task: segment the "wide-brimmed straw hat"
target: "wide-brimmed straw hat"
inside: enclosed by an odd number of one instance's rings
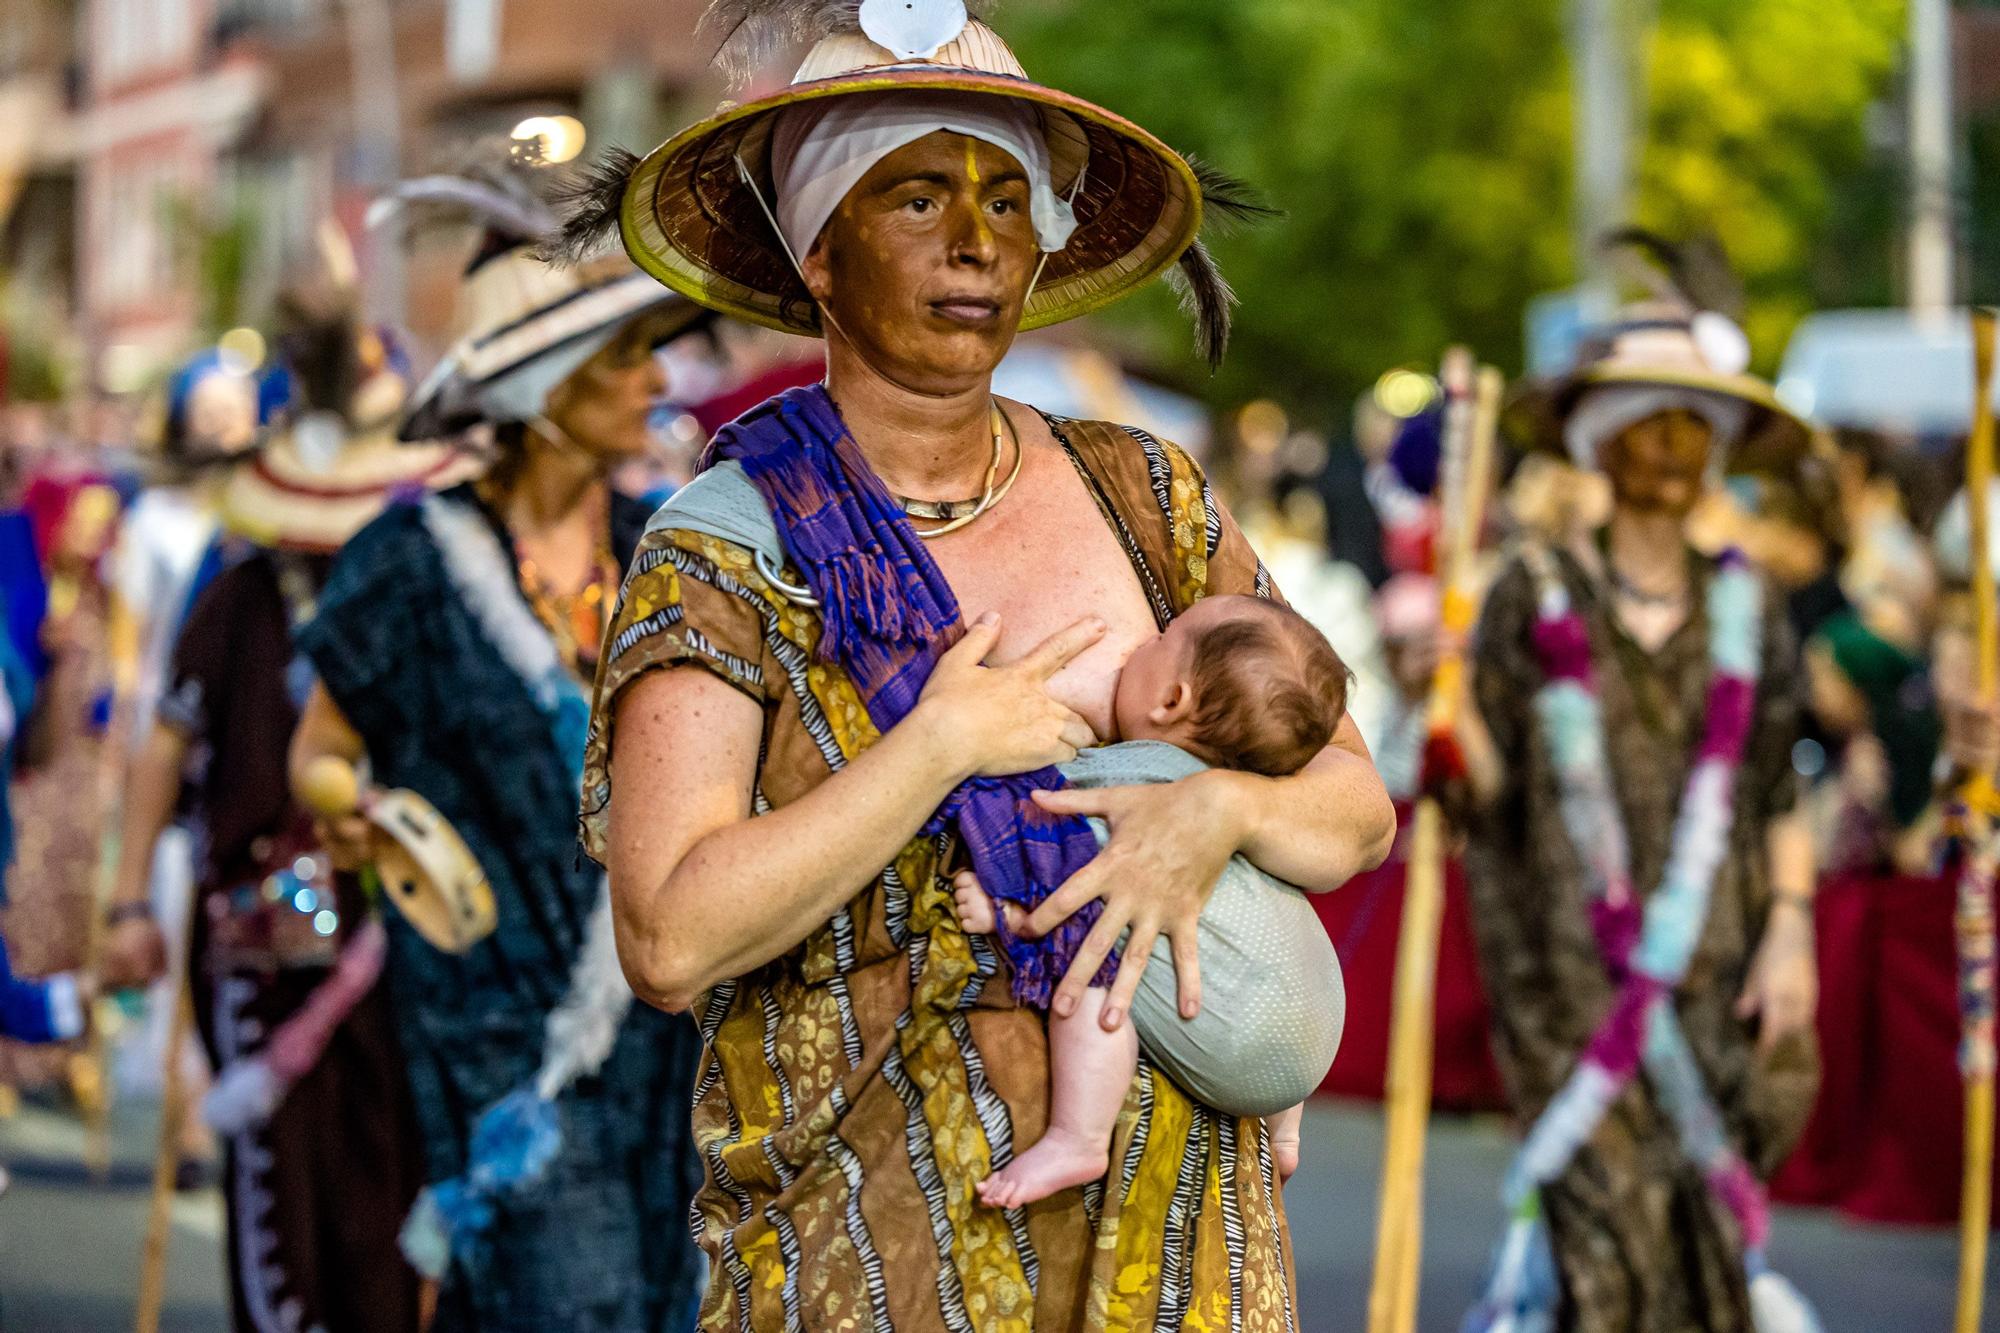
[[[222,491],[218,517],[226,529],[262,545],[312,553],[334,553],[401,492],[447,488],[478,473],[480,460],[447,444],[408,445],[398,441],[394,428],[407,387],[396,372],[385,368],[370,375],[354,393],[349,415],[324,410],[295,413],[285,428],[232,472]]]
[[[551,263],[538,249],[558,227],[559,219],[545,196],[547,169],[517,150],[513,155],[456,173],[423,176],[401,183],[370,208],[370,226],[413,215],[472,224],[482,237],[461,281],[450,349],[410,396],[397,434],[405,441],[429,441],[457,436],[475,425],[526,421],[539,414],[547,394],[638,318],[652,316],[658,345],[712,319],[711,312],[663,288],[621,255],[601,256],[582,263]]]
[[[466,330],[413,395],[398,434],[409,441],[454,437],[474,425],[526,421],[539,414],[546,396],[636,319],[657,314],[652,337],[660,345],[713,318],[710,311],[665,289],[620,255],[577,266],[552,265],[524,246],[488,260],[468,275],[462,292],[461,322]]]
[[[1727,364],[1736,359],[1728,345],[1741,337],[1719,324],[1704,325],[1711,317],[1659,305],[1638,306],[1590,340],[1576,367],[1565,374],[1526,381],[1512,393],[1501,418],[1509,435],[1523,447],[1568,455],[1564,426],[1585,398],[1596,389],[1634,387],[1684,391],[1740,405],[1744,422],[1729,445],[1725,465],[1730,472],[1781,472],[1789,470],[1810,447],[1811,427],[1779,399],[1768,383]],[[1712,329],[1723,336],[1698,337]]]
[[[904,91],[1004,98],[1033,107],[1045,133],[1055,191],[1071,201],[1078,226],[1063,248],[1050,254],[1023,311],[1023,330],[1055,324],[1103,307],[1164,273],[1175,278],[1189,312],[1198,318],[1197,345],[1214,362],[1225,348],[1232,295],[1198,239],[1206,211],[1240,219],[1269,213],[1238,184],[1184,157],[1132,122],[1082,98],[1033,82],[1001,37],[954,0],[839,5],[715,0],[708,16],[742,34],[761,24],[789,23],[795,34],[818,38],[789,86],[775,93],[723,108],[640,158],[625,153],[600,162],[577,195],[578,206],[567,228],[571,249],[581,251],[614,225],[632,259],[667,286],[712,309],[768,327],[817,337],[820,315],[768,214],[775,192],[769,157],[774,124],[785,109],[826,99]],[[911,12],[936,42],[894,51],[877,9]]]
[[[1718,238],[1706,233],[1677,242],[1640,227],[1620,227],[1601,237],[1598,249],[1627,280],[1649,294],[1584,339],[1573,367],[1565,374],[1529,380],[1517,387],[1504,407],[1502,425],[1517,444],[1569,457],[1570,418],[1600,389],[1652,390],[1651,401],[1699,404],[1712,423],[1727,422],[1730,431],[1717,466],[1734,473],[1791,471],[1811,447],[1811,427],[1779,399],[1768,383],[1746,373],[1751,347],[1733,315],[1742,307],[1743,291]],[[1599,426],[1615,425],[1617,405],[1608,405],[1611,414]],[[1572,460],[1589,467],[1593,459]]]

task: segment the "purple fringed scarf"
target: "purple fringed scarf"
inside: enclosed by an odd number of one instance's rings
[[[948,583],[901,509],[869,466],[822,385],[785,391],[717,432],[701,465],[732,458],[741,465],[771,511],[789,557],[821,605],[820,657],[845,669],[879,732],[885,733],[910,713],[939,658],[964,632],[958,605]],[[980,882],[992,898],[1031,910],[1095,855],[1097,842],[1085,819],[1053,816],[1032,803],[1029,793],[1067,785],[1052,767],[1006,778],[974,778],[957,788],[933,816],[926,833],[954,824]],[[1044,1009],[1102,908],[1094,900],[1043,940],[1019,940],[1001,925],[998,931],[1014,971],[1013,992],[1018,1002]],[[1107,984],[1117,963],[1115,953],[1097,980]]]

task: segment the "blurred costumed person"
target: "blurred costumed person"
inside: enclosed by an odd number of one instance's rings
[[[632,1004],[614,952],[602,874],[578,855],[575,822],[591,674],[606,643],[606,618],[650,510],[609,487],[608,473],[651,447],[648,419],[667,388],[658,351],[707,320],[707,312],[665,291],[622,259],[563,269],[537,258],[534,244],[555,221],[542,199],[546,169],[527,162],[407,181],[382,208],[410,222],[469,209],[483,228],[461,292],[461,336],[412,401],[401,428],[405,439],[454,438],[476,428],[490,433],[495,453],[483,479],[383,513],[344,548],[300,641],[319,675],[293,748],[295,783],[321,758],[368,763],[373,783],[419,793],[461,834],[491,885],[498,925],[460,955],[434,948],[401,914],[391,914],[387,976],[425,1148],[427,1187],[403,1233],[406,1255],[442,1283],[434,1331],[562,1328],[620,1333],[674,1333],[691,1325],[700,1282],[686,1217],[699,1172],[687,1128],[698,1039],[691,1021]],[[376,855],[367,827],[343,820],[333,831],[352,860]]]
[[[31,979],[16,975],[4,933],[0,933],[0,1038],[30,1046],[72,1042],[85,1034],[89,987],[78,972],[66,970]],[[6,873],[13,863],[15,836],[10,794],[17,748],[32,712],[36,683],[25,655],[12,636],[0,632],[0,912],[7,907]],[[0,588],[0,617],[5,617],[9,604],[5,590]],[[0,1194],[6,1191],[9,1176],[0,1164]]]
[[[148,865],[178,811],[198,827],[202,856],[189,950],[196,1019],[218,1078],[207,1116],[225,1142],[226,1257],[234,1328],[244,1333],[299,1329],[413,1331],[420,1325],[421,1281],[399,1256],[396,1234],[421,1182],[418,1137],[386,997],[372,988],[364,895],[353,877],[335,875],[309,816],[289,796],[286,750],[313,677],[294,632],[311,615],[335,551],[398,491],[447,483],[469,469],[448,447],[408,448],[393,437],[409,376],[383,337],[356,324],[351,284],[288,291],[280,349],[296,389],[276,434],[230,475],[218,500],[228,554],[195,599],[174,642],[155,719],[132,766],[102,969],[106,985],[140,984],[167,972],[169,940],[148,909]],[[311,1065],[221,1102],[238,1072],[262,1058],[316,992],[336,979],[352,1003]]]
[[[1123,662],[1208,595],[1275,596],[1264,568],[1187,453],[1138,429],[1057,418],[994,396],[991,377],[1020,329],[1063,322],[1129,293],[1177,263],[1212,358],[1227,342],[1228,292],[1197,236],[1203,214],[1244,216],[1243,196],[1118,115],[1030,80],[999,36],[950,0],[860,5],[720,4],[712,14],[738,56],[788,26],[816,41],[790,88],[732,106],[604,173],[595,203],[572,217],[578,245],[618,221],[629,252],[673,288],[749,321],[824,339],[828,377],[757,406],[716,433],[705,472],[663,507],[629,576],[600,676],[585,791],[586,846],[611,867],[622,950],[636,988],[657,1005],[699,1013],[707,1043],[694,1120],[708,1173],[695,1212],[711,1275],[702,1328],[1168,1328],[1211,1317],[1259,1333],[1301,1326],[1273,1150],[1262,1121],[1200,1104],[1149,1060],[1115,1097],[1112,1146],[1078,1153],[1062,1189],[1032,1207],[988,1207],[977,1187],[1048,1140],[1051,1030],[1066,1022],[1124,1027],[1148,959],[1169,940],[1185,1013],[1202,982],[1188,947],[1218,873],[1236,852],[1294,883],[1330,889],[1387,853],[1394,817],[1349,719],[1302,770],[1282,779],[1217,769],[1103,790],[1068,789],[1053,766],[1118,730],[1111,696]],[[1034,913],[1001,947],[966,929],[954,906],[954,879]],[[1115,987],[1091,986],[1127,921],[1134,929]],[[1084,815],[1109,814],[1101,850]]]
[[[110,647],[111,594],[107,576],[121,505],[112,487],[86,473],[38,516],[36,542],[46,552],[40,569],[7,561],[6,591],[9,607],[20,606],[23,620],[11,624],[36,679],[34,708],[22,725],[12,799],[16,830],[4,926],[16,970],[31,977],[80,967],[86,964],[106,811],[113,810],[117,754],[105,750],[114,676]],[[67,1047],[8,1048],[0,1041],[0,1062],[10,1083],[36,1087],[65,1079],[80,1104],[89,1106],[103,1093],[98,1063]],[[199,1134],[189,1136],[189,1177],[198,1178],[205,1147]]]
[[[1800,1134],[1816,1088],[1813,857],[1790,762],[1800,709],[1797,655],[1782,596],[1735,554],[1706,559],[1684,537],[1689,512],[1725,471],[1789,468],[1807,444],[1808,429],[1743,369],[1748,347],[1736,325],[1696,299],[1698,254],[1646,241],[1665,260],[1654,298],[1590,340],[1575,371],[1517,392],[1506,418],[1517,439],[1606,474],[1613,497],[1609,521],[1574,544],[1526,543],[1490,589],[1476,633],[1474,699],[1464,736],[1474,795],[1466,857],[1474,921],[1508,1096],[1529,1132],[1503,1187],[1511,1227],[1475,1328],[1540,1317],[1561,1328],[1643,1333],[1813,1328],[1809,1307],[1763,1260],[1769,1216],[1761,1183]]]
[[[125,794],[139,777],[178,633],[200,585],[218,569],[216,504],[230,471],[256,448],[291,391],[285,371],[253,348],[207,348],[172,372],[155,407],[149,441],[150,478],[126,509],[110,561],[112,598],[110,632],[116,689],[113,728]],[[179,818],[152,841],[147,896],[123,904],[120,917],[147,916],[159,923],[171,960],[145,996],[144,1020],[117,1036],[115,1082],[122,1093],[157,1094],[162,1088],[165,1044],[171,1032],[196,871],[192,829]],[[197,1162],[209,1152],[207,1132],[197,1114],[182,1115],[184,1185],[200,1179]],[[193,1036],[184,1052],[183,1094],[198,1102],[209,1071]],[[116,807],[107,816],[123,819]]]

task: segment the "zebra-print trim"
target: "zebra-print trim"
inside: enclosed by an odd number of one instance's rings
[[[1183,1153],[1164,1225],[1160,1296],[1156,1316],[1156,1327],[1179,1328],[1184,1324],[1190,1298],[1191,1236],[1201,1200],[1208,1156],[1212,1148],[1213,1116],[1203,1108],[1196,1106],[1193,1112],[1200,1127],[1198,1146],[1190,1145]]]
[[[974,1007],[984,992],[987,985],[998,972],[998,956],[993,949],[988,937],[982,934],[968,934],[967,939],[975,964],[975,976],[968,984],[958,1003],[958,1008],[962,1010]]]
[[[717,1033],[737,993],[737,979],[727,979],[711,988],[708,1001],[698,1026],[704,1043],[712,1047]]]
[[[764,1208],[762,1216],[777,1234],[781,1259],[784,1264],[784,1274],[780,1297],[784,1313],[786,1333],[803,1333],[798,1276],[803,1260],[796,1229],[789,1216],[774,1202]]]
[[[725,1100],[729,1129],[728,1134],[711,1142],[704,1151],[711,1179],[722,1194],[736,1203],[738,1216],[737,1227],[749,1222],[753,1215],[753,1203],[749,1195],[732,1176],[722,1158],[724,1145],[741,1140],[742,1124],[733,1107]],[[738,1314],[737,1325],[741,1333],[754,1333],[751,1322],[752,1276],[736,1246],[735,1227],[724,1224],[720,1229],[719,1245],[721,1264],[733,1288]],[[714,1066],[720,1070],[719,1057]]]
[[[721,665],[731,674],[744,680],[761,689],[764,683],[764,675],[760,666],[717,647],[696,627],[688,626],[683,630],[682,639],[688,649]]]
[[[1204,510],[1205,554],[1207,558],[1213,558],[1219,549],[1222,537],[1221,513],[1207,478],[1204,473],[1201,488],[1201,497]]]
[[[861,1161],[836,1129],[828,1137],[828,1151],[847,1184],[848,1198],[842,1221],[861,1264],[876,1329],[888,1333],[893,1329],[884,1266],[861,1207],[861,1195],[865,1177]],[[829,981],[839,1015],[843,1048],[850,1070],[859,1066],[865,1052],[845,973],[853,964],[854,954],[851,925],[843,914],[835,918],[836,956],[843,970]],[[836,1081],[830,1092],[836,1124],[843,1122],[850,1109],[844,1087]]]
[[[1297,1333],[1294,1314],[1293,1295],[1290,1285],[1283,1281],[1285,1242],[1277,1211],[1278,1188],[1273,1160],[1269,1150],[1268,1135],[1261,1122],[1255,1135],[1259,1170],[1264,1190],[1264,1202],[1268,1224],[1273,1240],[1280,1252],[1279,1272],[1283,1295],[1286,1333]]]
[[[778,1090],[783,1125],[788,1126],[794,1123],[796,1114],[793,1093],[790,1080],[783,1068],[776,1049],[777,1032],[783,1017],[775,995],[770,987],[761,990],[761,1006],[764,1023],[762,1046],[765,1062],[772,1074]]]
[[[844,1220],[845,1228],[862,1267],[873,1318],[872,1328],[879,1333],[893,1333],[884,1265],[861,1209],[861,1196],[864,1178],[859,1158],[837,1133],[830,1136],[828,1150],[846,1181],[848,1196]],[[844,1099],[835,1088],[841,1114],[845,1112]]]
[[[1272,581],[1268,571],[1261,560],[1257,561],[1254,578],[1254,593],[1258,598],[1269,600],[1272,595]]]
[[[801,721],[831,771],[839,771],[847,761],[821,708],[808,683],[808,653],[783,635],[778,625],[776,613],[765,596],[706,559],[679,546],[666,546],[647,554],[658,557],[653,563],[672,562],[678,572],[750,605],[757,612],[763,625],[766,645],[783,670],[800,708]]]
[[[905,1146],[913,1174],[925,1200],[938,1259],[935,1279],[944,1326],[953,1333],[972,1333],[973,1325],[966,1311],[964,1289],[952,1255],[953,1231],[936,1162],[934,1145],[924,1111],[923,1095],[910,1078],[901,1058],[900,1037],[908,1027],[909,1013],[907,1009],[897,1019],[898,1043],[891,1045],[882,1065],[883,1076],[906,1108]]]
[[[891,860],[884,868],[881,875],[884,892],[885,924],[893,944],[899,948],[906,948],[910,940],[910,920],[912,901],[907,886],[903,883],[895,861]]]
[[[1157,503],[1163,513],[1172,516],[1171,487],[1172,469],[1169,455],[1156,437],[1137,427],[1125,426],[1124,430],[1140,445],[1146,459],[1150,485]]]
[[[1227,1264],[1230,1314],[1229,1333],[1241,1333],[1244,1298],[1243,1266],[1248,1243],[1237,1192],[1238,1145],[1239,1125],[1235,1117],[1223,1117],[1218,1126],[1219,1178],[1223,1227],[1228,1260]]]
[[[1004,1102],[991,1088],[963,1010],[950,1013],[947,1022],[960,1051],[967,1075],[969,1094],[991,1150],[992,1165],[997,1171],[1011,1161],[1014,1153],[1011,1116]],[[1037,1291],[1039,1282],[1039,1261],[1028,1231],[1026,1208],[1017,1207],[1003,1210],[1030,1292]]]
[[[628,626],[613,639],[609,654],[610,661],[614,664],[640,642],[681,623],[685,616],[685,609],[680,603],[671,603],[649,616]]]
[[[1140,1101],[1139,1112],[1121,1170],[1120,1191],[1121,1202],[1129,1197],[1147,1144],[1155,1106],[1154,1080],[1155,1074],[1150,1064],[1142,1058],[1138,1076]]]

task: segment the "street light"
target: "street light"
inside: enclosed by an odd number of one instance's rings
[[[582,151],[586,135],[585,128],[579,120],[569,115],[539,115],[526,118],[517,124],[511,132],[511,139],[521,143],[540,141],[540,160],[550,164],[559,164],[572,160]]]

